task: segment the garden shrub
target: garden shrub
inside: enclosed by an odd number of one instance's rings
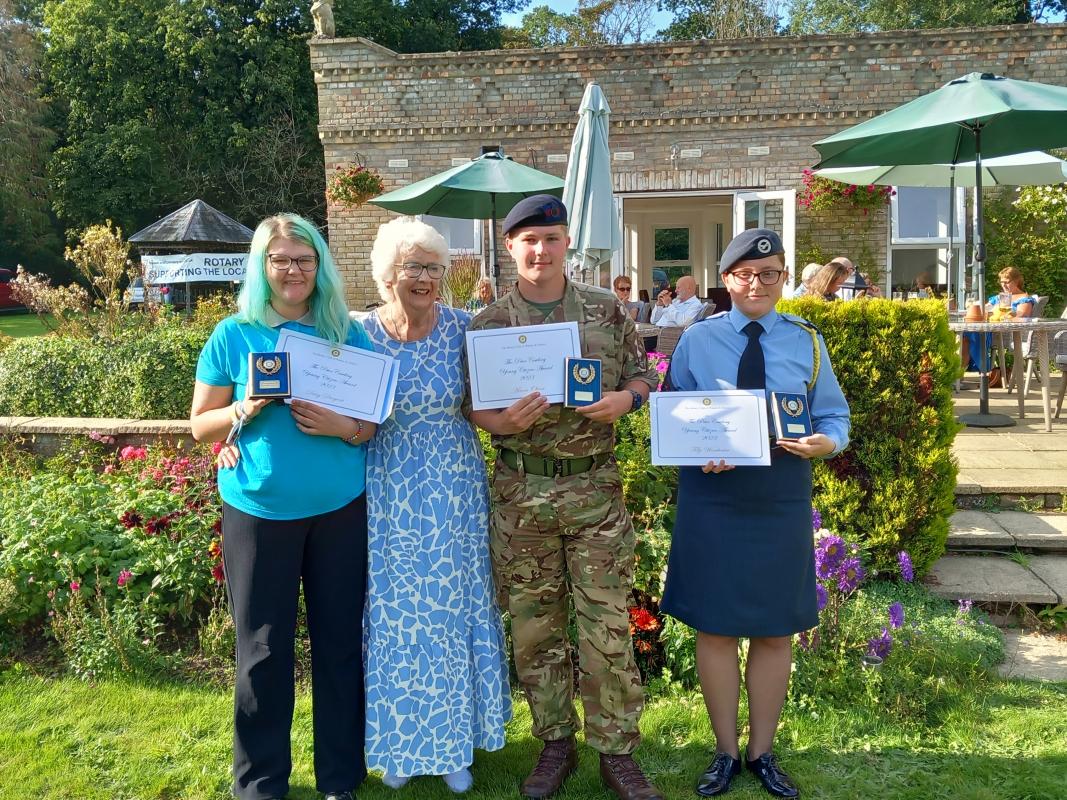
[[[23,416],[111,417],[142,419],[180,419],[188,416],[192,395],[196,360],[212,328],[203,324],[188,323],[174,315],[169,315],[153,327],[131,327],[111,337],[40,336],[20,339],[0,352],[0,414]]]
[[[833,366],[851,410],[851,432],[849,448],[832,459],[814,462],[814,505],[819,508],[828,528],[862,545],[876,569],[893,569],[897,552],[907,550],[918,575],[924,574],[943,553],[953,506],[957,467],[951,449],[957,429],[952,402],[952,386],[961,366],[954,337],[948,327],[945,306],[936,300],[900,302],[877,300],[827,303],[817,299],[802,298],[780,302],[779,310],[807,318],[822,331]]]

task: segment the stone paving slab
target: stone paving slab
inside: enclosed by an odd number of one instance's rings
[[[1005,654],[1004,660],[998,668],[1002,677],[1067,682],[1067,639],[1010,629],[1003,631]]]
[[[937,561],[924,581],[933,593],[951,600],[966,599],[987,602],[1012,602],[1054,604],[1059,602],[1059,597],[1047,584],[1028,569],[1002,556],[963,555],[948,554]]]
[[[998,520],[1000,526],[1011,534],[1017,546],[1032,549],[1055,549],[1067,551],[1067,514],[1028,513],[1015,511],[1005,511],[995,515],[1003,519]]]
[[[977,468],[961,463],[957,484],[975,484],[980,487],[984,493],[1033,494],[1058,494],[1067,493],[1067,469],[1006,469],[1001,467]]]
[[[967,547],[972,548],[1013,549],[1016,543],[1014,537],[998,524],[996,519],[999,515],[977,510],[961,510],[955,512],[950,519],[947,546],[953,548]]]
[[[1067,603],[1067,556],[1051,555],[1039,555],[1033,557],[1030,563],[1030,570],[1050,587],[1058,596],[1058,603]]]

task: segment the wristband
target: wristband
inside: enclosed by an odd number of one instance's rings
[[[343,440],[352,445],[359,445],[355,440],[360,437],[364,430],[364,424],[362,420],[356,418],[357,430],[353,435]]]

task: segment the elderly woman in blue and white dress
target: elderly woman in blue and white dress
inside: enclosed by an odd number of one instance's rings
[[[465,383],[465,333],[471,315],[438,302],[440,287],[449,260],[446,239],[429,225],[411,218],[397,218],[381,226],[371,253],[373,275],[384,303],[363,321],[376,349],[399,360],[399,375],[393,415],[381,425],[368,453],[367,480],[369,557],[366,625],[366,752],[368,768],[382,770],[386,785],[399,789],[413,776],[439,775],[455,793],[471,788],[473,749],[502,749],[511,709],[502,623],[495,602],[488,547],[488,496],[486,470],[478,435],[461,412]]]

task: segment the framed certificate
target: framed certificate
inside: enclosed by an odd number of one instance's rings
[[[566,390],[564,366],[567,358],[581,357],[580,342],[577,323],[568,322],[473,331],[466,332],[466,344],[471,384],[473,410],[505,408],[529,393],[537,390],[552,403],[564,403]]]
[[[344,415],[380,424],[391,414],[396,386],[398,367],[395,359],[372,351],[335,343],[295,331],[283,329],[279,334],[277,350],[289,353],[292,398],[306,400]]]
[[[650,397],[652,463],[659,465],[703,466],[710,461],[723,461],[734,466],[769,466],[771,442],[769,438],[766,393],[762,390],[721,390],[701,392],[655,392]]]

